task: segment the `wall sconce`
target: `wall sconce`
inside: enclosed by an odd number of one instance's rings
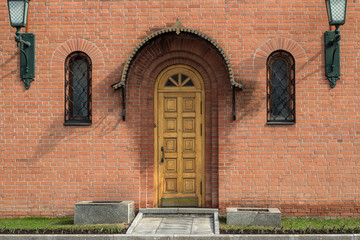
[[[34,80],[35,74],[35,35],[32,33],[21,33],[20,31],[21,27],[26,27],[27,23],[27,19],[29,6],[29,0],[7,0],[10,20],[10,24],[12,27],[16,27],[17,31],[16,32],[15,41],[17,42],[17,46],[20,47],[20,75],[25,85],[26,90],[30,88],[30,83]]]
[[[347,0],[326,0],[327,13],[330,26],[335,24],[335,31],[326,31],[324,39],[325,39],[325,72],[328,80],[329,80],[331,89],[335,87],[336,83],[340,76],[340,46],[339,42],[341,38],[340,35],[339,26],[344,24],[346,16]]]

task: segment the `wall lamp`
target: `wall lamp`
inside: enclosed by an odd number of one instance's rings
[[[35,35],[32,33],[21,33],[20,31],[21,27],[26,27],[27,23],[29,4],[29,0],[7,0],[10,20],[10,24],[12,27],[16,27],[17,31],[16,32],[15,41],[17,42],[17,46],[20,47],[20,75],[25,85],[26,90],[30,88],[30,83],[34,80],[35,74]]]
[[[341,38],[340,35],[339,26],[345,23],[346,16],[347,0],[326,0],[327,13],[330,26],[335,25],[335,31],[326,31],[324,39],[325,39],[325,72],[328,80],[329,80],[331,88],[334,88],[338,79],[339,81],[340,73],[340,46],[339,42]]]

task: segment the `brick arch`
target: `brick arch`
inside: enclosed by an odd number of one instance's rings
[[[157,38],[162,37],[171,33],[178,35],[182,34],[183,35],[191,35],[195,36],[199,39],[201,39],[205,41],[214,48],[221,57],[223,63],[226,67],[229,80],[232,86],[243,90],[243,85],[235,81],[232,66],[230,61],[225,52],[221,47],[215,40],[203,33],[197,30],[192,29],[185,27],[180,23],[179,19],[177,19],[174,25],[170,27],[162,29],[153,33],[149,35],[138,44],[133,50],[126,62],[121,76],[120,81],[112,85],[113,88],[116,89],[120,88],[126,85],[126,81],[133,65],[134,58],[142,51],[145,46],[153,42],[153,40]]]
[[[87,54],[91,59],[93,66],[96,66],[96,68],[104,68],[105,65],[103,55],[100,49],[93,43],[85,39],[70,39],[59,46],[54,52],[51,59],[51,66],[52,68],[59,67],[63,67],[66,57],[71,53],[75,51],[81,51]]]
[[[222,83],[228,81],[230,85],[228,69],[221,55],[216,48],[203,39],[193,35],[184,33],[180,35],[169,34],[155,39],[137,54],[129,67],[129,71],[127,75],[127,80],[130,85],[138,86],[143,84],[144,78],[157,75],[161,70],[176,63],[176,59],[182,59],[184,65],[198,65],[193,67],[203,69],[200,73],[206,74],[205,71],[213,74],[213,76],[209,83],[204,79],[205,83],[209,86],[215,86],[219,83]]]
[[[217,73],[208,62],[199,56],[191,52],[180,51],[178,52],[170,52],[161,56],[150,64],[148,67],[148,71],[145,72],[143,79],[148,79],[148,81],[140,81],[141,88],[145,88],[150,89],[154,92],[154,83],[152,80],[156,79],[160,72],[167,67],[172,65],[183,64],[191,66],[195,68],[199,72],[203,79],[205,85],[205,89],[209,89],[213,90],[217,85],[216,81],[212,82],[211,76],[216,76]],[[218,79],[226,79],[226,76],[221,77]]]
[[[209,42],[198,36],[188,33],[168,33],[153,39],[135,55],[130,65],[126,83],[127,123],[134,131],[136,135],[136,140],[134,145],[138,146],[143,151],[133,153],[139,155],[140,183],[140,193],[141,191],[140,207],[153,207],[154,194],[154,165],[154,93],[155,82],[158,75],[162,70],[172,65],[181,64],[190,66],[197,70],[203,78],[205,86],[205,119],[206,127],[205,138],[206,179],[206,207],[217,207],[218,203],[218,184],[217,180],[218,172],[218,155],[216,154],[218,145],[218,122],[219,114],[218,105],[221,97],[231,95],[231,83],[229,80],[229,74],[227,66],[217,48]]]
[[[260,46],[256,51],[253,59],[254,67],[257,68],[261,68],[265,67],[268,56],[273,52],[277,50],[284,50],[292,54],[295,59],[297,66],[303,65],[307,63],[308,62],[308,58],[304,49],[300,44],[293,40],[286,38],[274,38],[267,41]]]

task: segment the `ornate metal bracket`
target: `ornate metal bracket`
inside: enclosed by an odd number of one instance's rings
[[[117,88],[115,89],[120,89],[121,87],[122,93],[122,118],[124,122],[126,118],[126,99],[125,84],[119,85],[118,84],[118,83],[115,84],[110,87],[114,88],[114,85],[117,85]]]
[[[333,88],[336,86],[336,81],[338,81],[340,76],[340,46],[339,42],[341,38],[340,35],[340,31],[338,30],[338,26],[337,26],[335,31],[326,31],[324,36],[325,42],[325,71],[327,78],[328,79],[330,83],[330,87]]]
[[[233,104],[232,109],[233,121],[237,120],[236,119],[236,89],[242,90],[243,89],[243,85],[241,83],[241,86],[233,85],[232,87],[233,91],[232,95],[233,99],[232,104]]]
[[[122,108],[123,106],[122,115],[123,121],[125,121],[126,113],[126,105],[125,90],[125,84],[122,88]]]
[[[20,75],[25,85],[25,88],[28,89],[30,88],[30,83],[34,80],[35,74],[35,35],[31,33],[21,33],[20,31],[20,27],[17,27],[17,31],[16,33],[15,40],[17,43],[17,45],[20,49]]]

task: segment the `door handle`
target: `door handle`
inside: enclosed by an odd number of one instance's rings
[[[163,163],[165,158],[164,155],[164,148],[162,145],[161,149],[162,155],[160,163],[161,166]]]

